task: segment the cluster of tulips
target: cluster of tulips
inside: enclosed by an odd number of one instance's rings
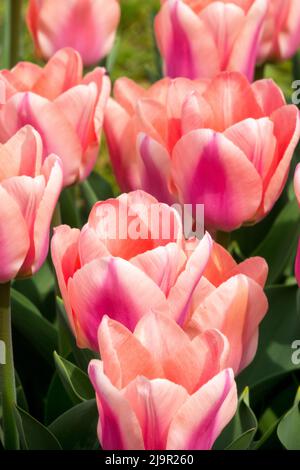
[[[120,15],[118,0],[29,0],[27,21],[38,55],[48,62],[43,66],[21,61],[12,68],[0,71],[0,242],[1,324],[5,323],[5,297],[13,280],[33,276],[47,259],[51,235],[51,255],[69,324],[78,347],[92,350],[101,358],[90,361],[89,378],[95,390],[99,414],[98,437],[103,450],[158,449],[191,450],[211,449],[216,439],[235,414],[238,403],[235,377],[252,362],[257,350],[260,323],[268,312],[268,302],[264,290],[269,267],[262,257],[253,257],[237,263],[227,249],[218,243],[220,234],[258,223],[269,214],[285,188],[294,152],[300,137],[299,109],[294,105],[288,104],[280,88],[270,79],[254,80],[256,66],[266,61],[291,58],[300,45],[300,6],[298,0],[162,0],[154,25],[165,77],[146,89],[124,76],[115,81],[111,98],[111,81],[104,67],[91,68],[107,55],[113,46]],[[114,173],[122,192],[119,197],[96,202],[82,230],[51,222],[63,189],[85,180],[95,168],[103,129]],[[8,448],[18,441],[18,432],[15,427],[12,358],[8,356],[1,382],[2,394],[4,445]],[[202,239],[185,236],[181,216],[173,205],[192,207],[193,215],[198,204],[204,204],[206,231]],[[300,169],[298,165],[295,175],[295,192],[300,204]],[[300,244],[295,273],[300,285]],[[131,237],[130,223],[138,229],[140,237]],[[166,218],[171,222],[167,236],[162,229]],[[120,235],[120,225],[125,219],[130,222]],[[155,223],[149,215],[154,206],[156,210]],[[84,65],[91,70],[84,75]]]

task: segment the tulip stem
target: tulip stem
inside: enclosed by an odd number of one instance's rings
[[[4,57],[4,66],[9,69],[13,67],[18,61],[20,57],[20,51],[22,27],[22,0],[6,0],[6,16],[5,20]]]
[[[3,424],[4,444],[4,448],[8,450],[17,450],[19,447],[19,440],[15,416],[16,391],[12,342],[11,321],[10,288],[10,283],[0,284],[0,340],[2,341],[4,353],[0,363],[0,390],[2,398],[2,410],[3,416],[2,420]]]

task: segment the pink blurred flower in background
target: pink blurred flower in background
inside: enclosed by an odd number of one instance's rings
[[[269,8],[265,22],[263,35],[259,51],[259,60],[262,61],[275,59],[280,60],[287,59],[293,56],[300,46],[300,15],[299,0],[269,0]]]
[[[66,47],[71,47],[78,51],[82,57],[84,65],[89,66],[97,63],[110,52],[112,48],[120,18],[120,6],[118,0],[65,0],[61,1],[45,0],[29,0],[29,4],[27,14],[27,24],[35,44],[36,49],[38,54],[48,60],[60,49]]]
[[[16,278],[32,276],[41,267],[47,255],[49,246],[49,235],[51,219],[62,188],[63,173],[60,159],[54,155],[50,155],[42,159],[43,151],[42,142],[38,133],[30,125],[19,130],[5,145],[0,144],[0,257],[1,261],[0,268],[0,282],[4,283]]]
[[[178,201],[183,204],[205,204],[205,224],[209,230],[231,231],[245,224],[257,223],[268,214],[281,194],[287,179],[291,160],[300,135],[299,111],[296,106],[287,105],[280,88],[271,80],[262,80],[250,84],[244,76],[236,72],[223,72],[211,81],[192,81],[181,78],[173,80],[167,78],[158,82],[146,90],[126,78],[117,79],[114,89],[114,99],[110,99],[106,109],[104,126],[115,175],[123,191],[144,189],[161,201],[171,203]]]
[[[294,179],[294,185],[296,196],[299,204],[300,206],[300,164],[298,164],[296,168]],[[296,278],[299,286],[300,288],[300,237],[299,239],[298,250],[296,258],[295,268],[295,272]]]
[[[186,77],[191,79],[200,78],[212,78],[221,71],[238,71],[244,73],[250,81],[253,79],[256,61],[268,5],[268,0],[223,0],[219,1],[211,0],[163,0],[161,8],[155,20],[155,31],[159,49],[163,58],[165,75],[172,78],[179,77]]]
[[[68,186],[87,177],[94,167],[98,154],[105,107],[110,93],[110,79],[105,74],[105,69],[97,68],[83,77],[83,69],[81,57],[75,50],[67,48],[56,53],[43,68],[29,62],[20,62],[11,70],[0,70],[0,81],[2,89],[5,88],[5,103],[0,106],[0,142],[4,143],[22,127],[27,124],[32,125],[41,135],[44,147],[44,157],[53,152],[62,159],[64,174],[64,185]]]
[[[52,243],[52,257],[69,321],[79,346],[97,350],[97,329],[105,314],[120,322],[132,331],[140,319],[149,311],[162,313],[176,321],[192,338],[212,329],[219,329],[229,339],[229,354],[227,365],[237,373],[251,362],[256,351],[258,338],[258,326],[267,312],[268,304],[263,288],[267,278],[268,268],[263,258],[251,258],[238,266],[228,252],[213,242],[207,233],[201,241],[194,238],[187,241],[183,240],[181,222],[175,209],[163,204],[158,205],[156,199],[141,191],[137,191],[95,205],[85,226],[81,231],[65,226],[56,228]],[[132,237],[131,228],[132,224],[145,235],[144,239]],[[126,220],[130,221],[122,239],[119,234],[120,224]],[[154,206],[160,210],[151,220],[147,216]],[[167,219],[171,220],[169,233],[162,229]],[[163,230],[167,236],[162,237]]]
[[[89,375],[95,389],[99,413],[98,435],[102,448],[106,450],[208,450],[235,413],[237,406],[237,393],[232,370],[225,369],[227,344],[226,339],[218,332],[214,330],[198,336],[191,340],[172,319],[160,314],[149,313],[138,322],[133,334],[120,323],[104,317],[99,328],[99,344],[102,361],[93,360],[89,367]]]

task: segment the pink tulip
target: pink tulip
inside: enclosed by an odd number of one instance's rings
[[[97,330],[105,313],[133,331],[141,318],[150,311],[162,313],[174,319],[192,338],[211,329],[218,329],[229,338],[229,353],[228,366],[238,372],[248,365],[253,358],[257,348],[258,326],[269,308],[263,290],[268,270],[265,260],[253,257],[238,266],[227,251],[212,242],[208,233],[200,242],[195,239],[183,241],[181,222],[175,210],[163,204],[158,205],[155,199],[143,192],[138,191],[94,205],[87,224],[81,231],[64,226],[56,228],[52,243],[52,257],[69,320],[79,346],[97,350]],[[145,238],[132,238],[131,229],[132,225],[139,228]],[[161,237],[163,226],[170,219],[171,231],[167,237]],[[150,217],[146,218],[154,207],[159,208],[158,216],[153,218],[154,223],[149,223]],[[129,219],[128,227],[117,225]],[[122,237],[114,232],[115,227],[123,232]]]
[[[89,365],[89,375],[96,392],[99,413],[98,436],[104,450],[208,450],[235,413],[237,406],[237,393],[232,370],[226,369],[222,371],[226,354],[226,340],[218,331],[212,331],[191,341],[174,321],[163,315],[151,313],[144,316],[138,323],[133,334],[120,323],[104,317],[99,330],[99,344],[102,361],[94,360]]]
[[[287,59],[293,56],[294,54],[300,46],[300,15],[299,0],[269,0],[269,7],[267,16],[265,22],[264,31],[259,51],[259,58],[262,62],[268,59]]]
[[[268,5],[267,0],[180,0],[164,0],[155,21],[155,31],[159,49],[164,60],[164,67],[165,75],[173,78],[183,76],[191,79],[200,78],[212,78],[222,71],[238,71],[244,73],[251,82],[253,78],[260,40]]]
[[[50,155],[42,161],[43,149],[40,136],[30,125],[19,130],[5,145],[0,144],[0,197],[1,201],[0,210],[0,283],[5,283],[17,277],[27,277],[32,275],[41,267],[47,255],[49,244],[49,232],[51,220],[62,186],[63,174],[60,159],[54,155]]]
[[[171,309],[178,318],[183,317],[189,305],[192,293],[200,279],[210,256],[211,237],[207,234],[188,260],[185,251],[180,218],[175,210],[163,204],[158,204],[156,199],[145,193],[138,191],[128,194],[124,194],[118,198],[97,203],[92,210],[87,223],[81,231],[65,226],[57,227],[52,242],[52,257],[61,291],[71,325],[80,347],[87,347],[97,350],[97,330],[104,313],[119,321],[132,330],[140,318],[149,310]],[[140,227],[141,236],[137,238],[130,231],[136,227]],[[157,210],[156,215],[151,220],[150,214],[154,206]],[[169,230],[163,228],[168,220]]]
[[[272,80],[260,80],[251,85],[243,75],[236,72],[223,72],[211,81],[191,81],[187,79],[163,79],[146,90],[126,78],[117,80],[114,90],[115,99],[109,100],[105,116],[105,130],[113,166],[118,181],[124,191],[142,188],[151,193],[160,200],[169,203],[177,201],[183,204],[205,204],[205,224],[209,230],[233,231],[243,224],[252,224],[258,222],[268,214],[281,194],[287,179],[291,160],[300,135],[299,111],[296,106],[287,105],[281,91]]]
[[[299,204],[300,206],[300,164],[298,164],[296,168],[296,170],[294,180],[294,185],[296,196]],[[296,278],[299,286],[300,288],[300,238],[299,240],[298,249],[296,259],[295,270]]]
[[[29,4],[27,14],[27,24],[35,44],[36,49],[39,55],[48,60],[60,49],[66,47],[72,47],[80,53],[86,66],[89,66],[97,63],[111,51],[113,44],[120,17],[120,8],[118,0],[65,0],[61,1],[45,0],[29,0]]]
[[[210,258],[199,283],[194,292],[189,311],[182,325],[184,329],[192,338],[212,328],[217,329],[223,333],[228,339],[230,347],[229,357],[227,363],[237,374],[251,363],[256,353],[259,333],[258,328],[268,309],[268,302],[263,290],[268,274],[268,266],[264,259],[257,257],[248,259],[238,265],[228,252],[220,245],[214,243]]]
[[[52,152],[60,156],[63,162],[64,176],[64,185],[70,185],[87,177],[94,167],[98,153],[105,106],[110,93],[110,80],[105,74],[105,69],[98,68],[82,77],[82,62],[79,54],[71,49],[63,49],[56,53],[43,69],[33,63],[19,62],[11,71],[7,70],[0,72],[0,83],[4,84],[5,90],[5,102],[0,108],[0,142],[4,143],[22,127],[27,124],[32,124],[42,136],[44,147],[44,158]]]

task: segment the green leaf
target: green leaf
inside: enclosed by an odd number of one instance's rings
[[[300,450],[300,389],[299,387],[296,397],[294,406],[290,409],[282,419],[279,424],[277,430],[277,434],[280,441],[284,446],[288,450]]]
[[[297,307],[296,296],[298,289],[296,286],[275,286],[265,289],[269,300],[269,310],[260,327],[258,351],[252,364],[244,371],[240,375],[237,379],[237,383],[241,389],[247,386],[252,387],[272,378],[280,376],[297,369],[299,365],[292,361],[292,356],[294,352],[292,348],[294,341],[300,337],[300,312],[297,312]]]
[[[274,284],[279,279],[292,256],[296,251],[297,244],[300,230],[300,213],[297,201],[292,199],[284,208],[275,221],[270,231],[264,240],[256,250],[254,251],[253,256],[260,256],[265,258],[269,265],[269,269],[268,284]]]
[[[57,439],[51,432],[48,428],[43,425],[25,411],[20,408],[21,407],[16,407],[16,415],[17,425],[19,433],[22,446],[25,450],[61,450],[61,447]]]
[[[28,405],[27,401],[22,384],[20,379],[16,371],[15,372],[16,382],[16,386],[17,402],[20,407],[26,411],[28,411]]]
[[[85,372],[87,371],[89,362],[93,359],[97,357],[94,353],[89,350],[85,349],[79,349],[76,344],[74,336],[70,328],[67,316],[65,310],[64,304],[61,298],[57,297],[56,302],[57,300],[57,306],[58,312],[63,323],[65,332],[68,334],[68,338],[70,343],[73,355],[77,365]]]
[[[244,450],[249,449],[251,445],[257,430],[258,424],[254,413],[250,407],[249,400],[249,389],[245,388],[239,399],[238,408],[234,417],[218,439],[214,447],[215,449],[238,450]]]
[[[98,413],[95,399],[94,400],[85,401],[69,410],[54,421],[49,427],[51,431],[56,437],[64,450],[94,450],[99,448],[97,436]]]
[[[12,321],[14,326],[28,341],[34,345],[38,352],[42,355],[45,360],[51,364],[53,363],[53,352],[57,347],[57,332],[53,324],[52,324],[42,316],[38,309],[25,297],[14,289],[12,289]]]
[[[61,357],[54,351],[54,358],[57,371],[66,391],[75,405],[80,402],[94,398],[95,393],[87,375],[83,371],[73,364],[67,360]]]
[[[96,172],[93,172],[89,177],[89,178],[81,183],[81,188],[88,205],[89,211],[97,201],[101,201],[106,200],[112,197],[114,197],[114,193],[112,188],[108,181],[106,180]]]
[[[80,228],[81,224],[79,210],[77,206],[77,191],[80,188],[74,187],[69,187],[64,189],[61,194],[60,199],[60,206],[62,223],[70,226],[74,228]]]
[[[69,409],[72,408],[73,404],[62,383],[56,371],[53,376],[50,384],[48,389],[45,401],[45,424],[48,425],[56,419],[62,414]]]

